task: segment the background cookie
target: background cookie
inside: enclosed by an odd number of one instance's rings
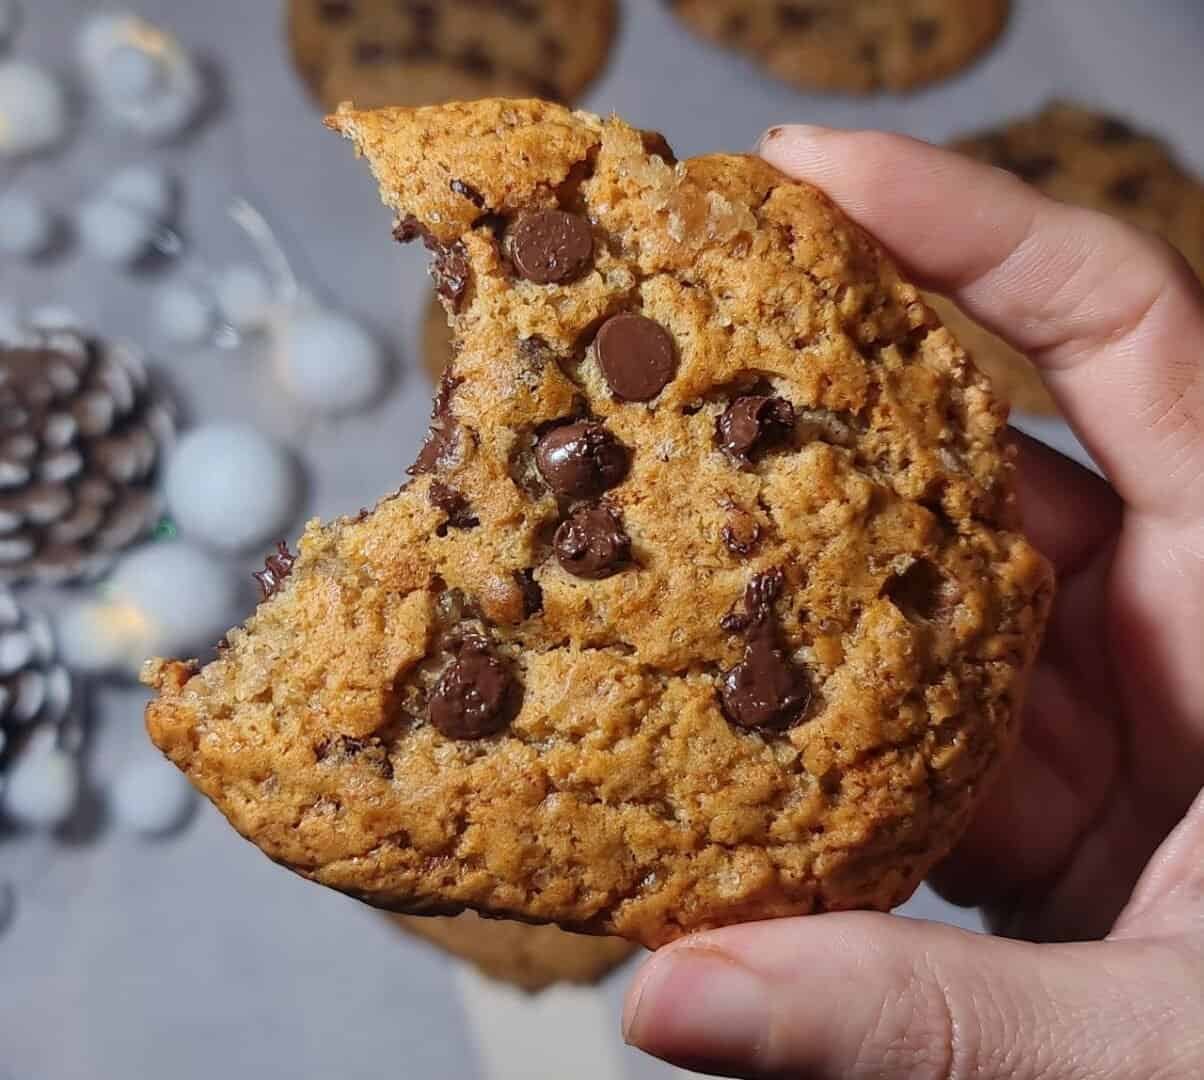
[[[757,58],[769,72],[800,87],[864,93],[880,90],[905,90],[941,79],[965,68],[999,36],[1007,21],[1010,0],[720,0],[669,0],[670,9],[705,37]]]
[[[1204,278],[1204,185],[1185,170],[1160,141],[1117,118],[1075,105],[1055,102],[1037,114],[997,131],[966,137],[951,145],[976,159],[1009,170],[1052,197],[1105,213],[1160,235],[1182,252],[1198,275]],[[1022,355],[964,315],[947,299],[928,298],[980,368],[989,374],[999,393],[1020,410],[1053,415],[1057,410],[1035,367]]]
[[[348,99],[363,107],[430,104],[492,96],[573,101],[601,69],[607,56],[615,22],[615,0],[292,0],[288,0],[288,36],[298,72],[322,107],[330,111]]]
[[[559,982],[586,984],[597,982],[631,955],[636,947],[622,939],[574,934],[549,925],[532,925],[505,920],[485,920],[471,911],[455,917],[388,916],[400,927],[471,963],[488,976],[517,986],[529,992],[537,992]]]

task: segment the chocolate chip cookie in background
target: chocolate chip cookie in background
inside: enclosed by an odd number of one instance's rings
[[[534,994],[558,983],[591,984],[598,982],[632,955],[636,947],[619,938],[574,934],[549,925],[538,926],[503,920],[486,920],[470,911],[456,917],[387,916],[401,928],[472,964],[485,975]]]
[[[157,491],[160,457],[175,438],[172,409],[151,384],[141,359],[131,349],[90,339],[68,330],[28,330],[0,347],[0,581],[56,583],[94,577],[106,570],[121,550],[146,533],[160,514],[160,500]]]
[[[995,131],[966,137],[951,144],[959,151],[1012,172],[1054,198],[1105,213],[1158,234],[1180,250],[1200,278],[1204,279],[1204,187],[1159,139],[1114,116],[1074,104],[1054,102],[1036,114]],[[927,297],[979,367],[990,376],[998,393],[1018,409],[1030,413],[1052,415],[1058,411],[1036,368],[1026,358],[963,314],[951,302],[939,297]]]
[[[331,110],[346,100],[363,107],[430,104],[485,97],[535,97],[572,102],[602,70],[608,56],[617,18],[616,0],[288,0],[288,36],[295,66],[312,95],[324,109]]]
[[[427,243],[456,342],[410,482],[361,516],[307,529],[290,570],[213,664],[152,663],[149,733],[245,836],[304,876],[394,911],[453,913],[463,908],[620,936],[654,947],[696,929],[752,919],[900,903],[952,845],[1009,744],[1053,589],[1049,566],[1017,531],[1003,406],[889,258],[818,191],[790,181],[756,157],[715,155],[675,164],[664,139],[540,101],[484,101],[425,109],[342,110],[330,122],[364,153],[397,217],[395,236]]]
[[[1000,36],[1009,18],[1010,0],[743,0],[665,0],[671,10],[694,31],[718,44],[749,55],[772,75],[802,89],[862,93],[911,90],[949,77],[972,64]]]

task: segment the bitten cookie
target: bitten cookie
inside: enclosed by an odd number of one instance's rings
[[[532,925],[503,920],[485,920],[469,911],[455,918],[425,917],[398,915],[390,916],[399,926],[473,965],[485,975],[534,993],[559,983],[591,984],[598,982],[627,959],[635,949],[631,943],[618,938],[573,934],[548,925]]]
[[[1184,168],[1161,141],[1112,116],[1067,103],[1053,103],[1037,114],[999,130],[965,138],[952,144],[954,148],[979,160],[1009,170],[1056,199],[1109,214],[1131,224],[1152,231],[1177,247],[1204,280],[1204,186]],[[1057,408],[1030,360],[972,321],[946,299],[927,298],[979,366],[990,376],[998,393],[1018,408],[1031,413],[1056,414]]]
[[[689,931],[755,918],[899,904],[954,843],[1009,744],[1052,591],[1051,569],[1017,530],[1003,405],[889,258],[822,195],[749,156],[708,156],[676,164],[663,138],[539,101],[490,101],[413,110],[341,111],[328,122],[353,141],[375,171],[401,240],[424,239],[457,342],[436,398],[430,432],[402,488],[364,516],[308,526],[290,570],[212,664],[153,661],[145,676],[160,692],[147,711],[151,737],[268,855],[311,879],[399,912],[450,914],[463,908],[627,937],[653,948]]]
[[[671,10],[702,36],[753,57],[772,74],[801,88],[863,93],[885,90],[905,91],[946,78],[970,65],[999,37],[1007,22],[1010,0],[805,0],[796,3],[779,0],[667,0]]]
[[[575,100],[605,65],[616,20],[615,0],[288,0],[288,37],[297,70],[317,101],[329,111],[345,100],[363,107],[434,104],[459,99],[536,96],[565,101]]]

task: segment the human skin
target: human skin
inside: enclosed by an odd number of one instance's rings
[[[1028,533],[1058,568],[1059,594],[1030,689],[1019,746],[958,849],[939,869],[932,882],[952,901],[983,906],[997,938],[880,914],[834,914],[738,926],[689,937],[661,950],[643,965],[628,994],[623,1028],[628,1042],[682,1065],[727,1076],[857,1080],[1195,1080],[1204,1075],[1204,480],[1204,290],[1180,257],[1163,242],[1109,218],[1049,200],[1006,173],[900,136],[795,126],[770,129],[759,153],[792,177],[814,183],[887,247],[918,284],[950,296],[979,322],[1033,357],[1068,420],[1110,482],[1018,435],[1019,499]]]

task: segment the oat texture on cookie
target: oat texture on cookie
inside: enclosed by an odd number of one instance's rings
[[[880,249],[822,195],[749,156],[710,156],[677,163],[663,137],[542,102],[494,100],[432,108],[340,112],[328,121],[365,155],[396,218],[397,239],[424,241],[455,338],[425,442],[401,489],[358,517],[308,526],[293,562],[272,570],[273,593],[208,666],[157,660],[146,672],[159,694],[147,711],[150,735],[250,840],[298,873],[382,907],[414,913],[478,912],[619,935],[655,947],[691,930],[754,918],[900,903],[955,841],[1010,741],[1052,590],[1050,568],[1017,530],[1003,410],[955,341]]]

